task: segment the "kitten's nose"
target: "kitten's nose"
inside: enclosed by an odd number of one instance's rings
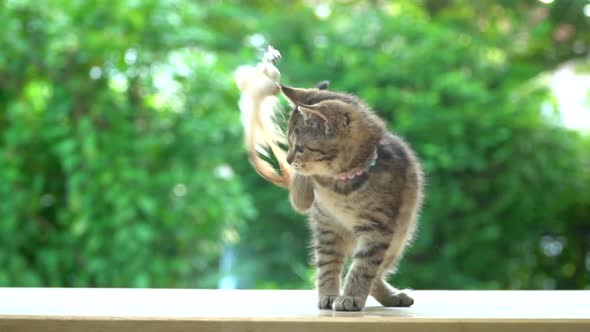
[[[286,160],[289,165],[291,165],[294,159],[294,154],[288,154]]]

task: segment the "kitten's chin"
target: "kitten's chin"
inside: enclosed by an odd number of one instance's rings
[[[314,174],[309,172],[301,169],[297,169],[296,172],[301,175],[306,176],[312,176],[316,174]]]
[[[313,163],[309,163],[301,164],[300,167],[292,167],[296,172],[304,176],[313,176],[332,177],[336,176],[339,172],[328,164],[322,163]]]
[[[309,171],[299,170],[298,173],[304,176],[311,177],[311,176],[330,177],[330,178],[335,176],[336,175],[331,172],[312,171]]]

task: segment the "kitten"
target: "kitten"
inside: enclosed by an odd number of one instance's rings
[[[290,192],[291,203],[295,209],[308,214],[313,237],[313,247],[317,272],[317,282],[320,308],[341,311],[363,310],[369,293],[384,306],[411,306],[414,300],[405,293],[395,289],[385,281],[386,275],[394,270],[414,232],[419,208],[422,200],[422,171],[416,155],[402,139],[387,132],[385,123],[364,103],[356,97],[323,89],[303,89],[281,86],[282,91],[295,107],[290,116],[287,135],[288,143],[287,161],[295,171],[291,177]],[[353,259],[340,295],[341,276],[345,260],[350,254]]]
[[[319,294],[319,308],[341,311],[357,311],[363,309],[369,294],[385,306],[411,306],[414,301],[409,295],[394,288],[385,281],[387,274],[393,272],[403,253],[413,236],[422,199],[422,171],[416,155],[402,139],[388,132],[386,125],[365,103],[355,96],[329,91],[327,82],[323,82],[313,89],[287,87],[279,84],[280,74],[274,64],[280,56],[270,45],[264,60],[255,67],[245,66],[236,71],[235,81],[242,92],[240,103],[250,161],[260,175],[278,186],[289,187],[292,208],[308,215],[313,237],[313,248],[317,270],[317,286]],[[286,136],[272,120],[277,94],[281,91],[294,106],[289,119]],[[280,174],[258,154],[269,150],[273,153],[280,167]],[[352,263],[346,276],[342,292],[340,283],[345,261],[352,255]],[[286,154],[280,147],[284,142],[289,146]]]

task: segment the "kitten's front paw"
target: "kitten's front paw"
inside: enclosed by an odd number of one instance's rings
[[[333,302],[332,306],[335,311],[359,311],[363,309],[365,305],[366,300],[359,297],[351,296],[338,296]]]
[[[319,309],[332,309],[332,307],[334,300],[340,295],[320,295],[319,297],[319,301],[318,305]]]

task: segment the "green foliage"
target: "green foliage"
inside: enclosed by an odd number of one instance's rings
[[[537,1],[524,2],[402,1],[377,7],[350,3],[314,8],[301,3],[242,2],[128,1],[98,3],[55,0],[43,7],[32,1],[8,1],[0,4],[0,191],[0,286],[214,287],[220,276],[220,256],[236,254],[232,267],[221,265],[222,272],[238,278],[238,287],[278,288],[311,287],[313,276],[308,260],[308,232],[304,218],[291,211],[285,190],[272,187],[257,176],[246,160],[237,110],[238,93],[232,81],[232,72],[239,64],[254,63],[261,47],[270,42],[282,52],[284,61],[279,64],[285,84],[309,86],[328,78],[334,89],[352,92],[367,100],[414,147],[424,162],[428,185],[418,236],[393,281],[399,287],[432,288],[581,288],[590,286],[587,268],[590,255],[590,178],[589,139],[559,126],[555,116],[539,110],[556,106],[537,77],[555,66],[587,52],[590,28],[581,11],[582,2],[564,1],[549,7]],[[558,41],[554,32],[568,23],[574,28],[574,35]]]
[[[218,259],[222,244],[222,232],[233,229],[254,213],[251,202],[238,178],[217,171],[237,161],[242,162],[241,131],[235,107],[236,93],[229,73],[204,50],[190,49],[190,43],[181,40],[171,24],[177,8],[160,6],[158,1],[144,2],[137,8],[114,3],[94,4],[65,1],[59,6],[38,6],[35,2],[3,5],[1,18],[8,28],[2,31],[2,96],[0,166],[0,244],[0,284],[18,286],[216,286]]]
[[[288,17],[280,17],[280,29],[273,29],[279,23],[271,21],[260,28],[283,54],[283,80],[288,84],[310,86],[323,79],[332,80],[332,88],[359,94],[390,122],[392,130],[404,136],[414,147],[423,160],[427,177],[427,198],[416,243],[409,251],[399,273],[392,281],[402,287],[431,288],[584,288],[590,284],[587,271],[588,239],[588,157],[580,135],[558,126],[553,116],[540,114],[541,107],[555,107],[548,92],[535,80],[535,76],[550,68],[543,54],[522,63],[519,54],[514,54],[508,36],[492,30],[479,31],[466,25],[461,16],[451,17],[447,11],[431,16],[407,2],[408,9],[383,10],[362,6],[335,6],[328,20],[315,17],[311,9],[290,7]],[[262,212],[264,225],[253,225],[252,242],[246,242],[244,250],[253,249],[251,243],[267,243],[252,256],[266,258],[255,271],[269,279],[284,275],[290,286],[297,279],[305,278],[310,286],[309,276],[299,272],[306,256],[304,222],[293,221],[283,201],[275,204],[278,193],[257,194],[257,206],[273,207]],[[546,254],[546,246],[565,244],[563,253],[550,256]],[[286,246],[292,247],[302,261],[288,260]],[[261,239],[257,238],[265,229],[278,236]],[[522,28],[516,20],[516,29]]]

